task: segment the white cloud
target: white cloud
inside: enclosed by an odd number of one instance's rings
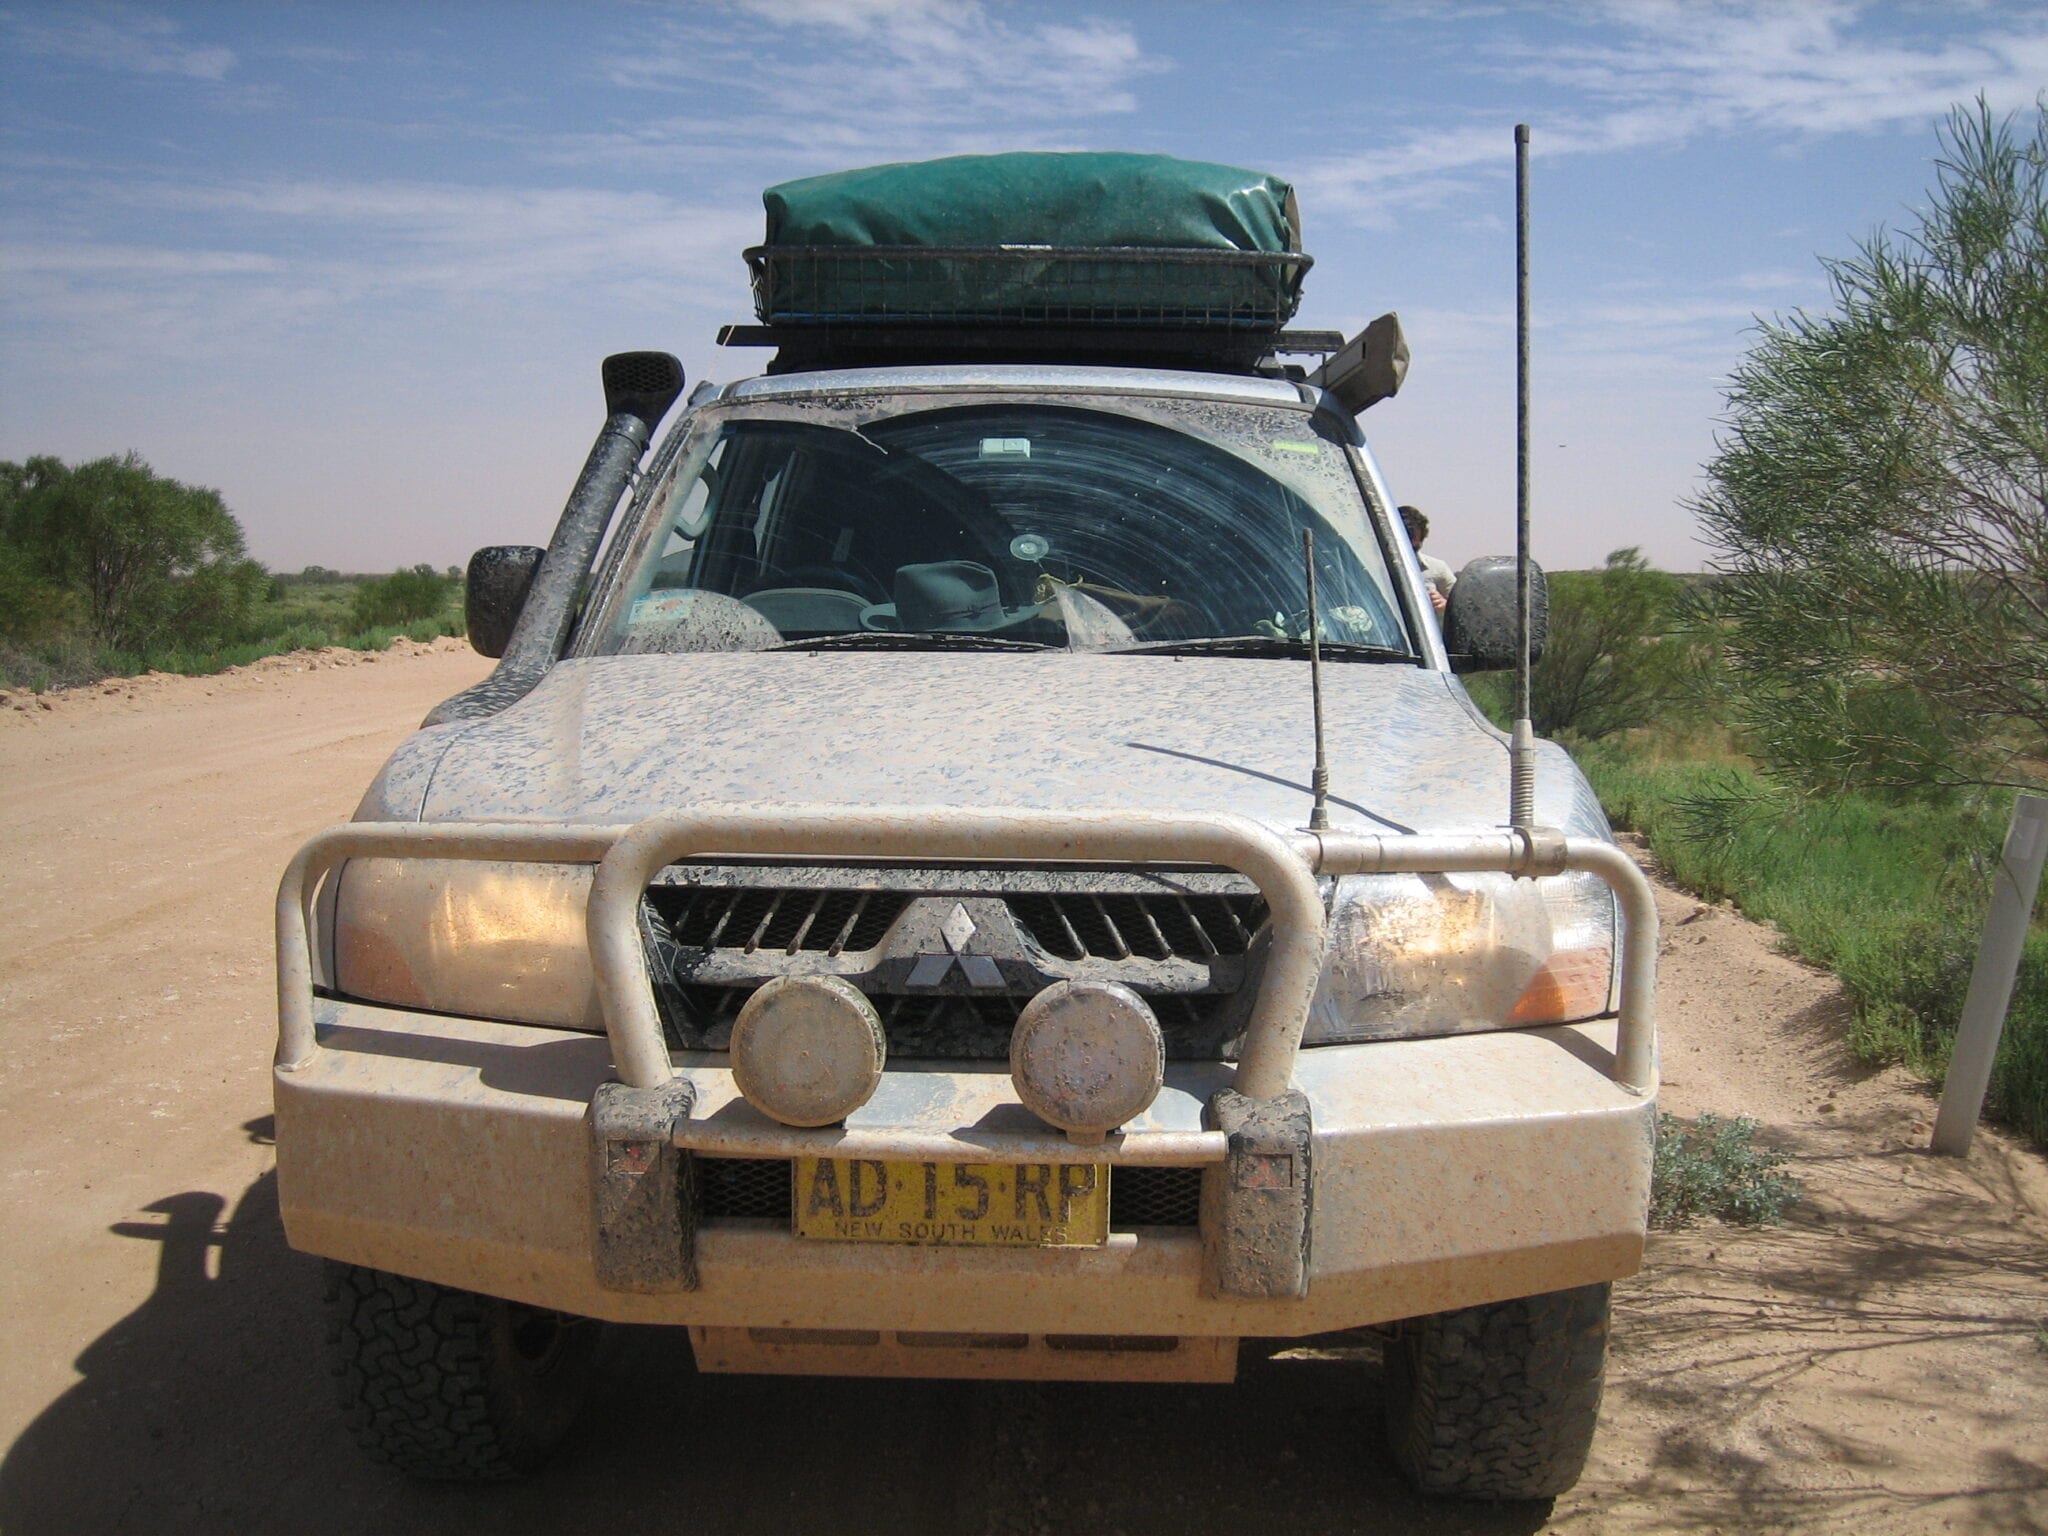
[[[1624,135],[1657,142],[1705,131],[1855,132],[1937,116],[1960,98],[1984,92],[1996,108],[2024,107],[2044,83],[2041,65],[2048,43],[2048,23],[2026,16],[1931,46],[1874,35],[1864,23],[1870,8],[1845,2],[1680,4],[1675,0],[1613,0],[1606,12],[1624,35],[1617,44],[1518,50],[1512,69],[1620,106],[1606,122],[1629,124]]]
[[[331,265],[358,273],[372,286],[448,287],[466,292],[506,293],[545,290],[570,282],[602,283],[658,276],[681,279],[699,271],[712,253],[730,257],[741,218],[728,210],[696,207],[656,192],[577,187],[495,188],[438,182],[275,180],[207,185],[160,183],[133,189],[126,195],[138,204],[229,218],[278,242],[318,250],[328,240],[340,241],[351,254]]]
[[[1781,268],[1735,273],[1712,280],[1712,286],[1740,291],[1776,293],[1791,289],[1818,286],[1818,275],[1815,271]]]
[[[281,265],[277,257],[257,252],[110,245],[85,243],[34,243],[0,242],[0,268],[14,274],[50,273],[97,277],[194,277],[277,272]]]
[[[25,55],[54,59],[111,72],[171,76],[221,82],[236,62],[236,54],[227,47],[194,44],[183,41],[183,27],[169,18],[123,6],[32,18],[10,13],[0,15],[13,47]]]
[[[606,61],[614,83],[638,89],[703,94],[714,84],[750,99],[751,108],[723,118],[686,114],[559,142],[557,153],[568,158],[649,151],[664,155],[691,144],[774,154],[802,151],[820,160],[1062,145],[1076,122],[1135,113],[1135,82],[1164,65],[1146,56],[1129,26],[1098,19],[1059,23],[1012,20],[975,0],[735,0],[666,19],[645,48]]]
[[[2048,84],[2048,20],[2015,9],[1981,13],[1977,30],[1928,43],[1878,34],[1871,8],[1835,0],[1806,3],[1702,3],[1698,0],[1612,0],[1597,13],[1557,10],[1547,16],[1557,26],[1589,24],[1620,35],[1609,43],[1497,40],[1478,58],[1480,71],[1506,80],[1539,82],[1566,92],[1574,107],[1545,115],[1532,144],[1532,155],[1603,154],[1683,144],[1703,136],[1754,133],[1794,136],[1865,132],[1902,123],[1928,123],[1981,92],[1995,111],[2025,109]],[[1368,153],[1313,162],[1297,177],[1305,198],[1358,224],[1386,224],[1402,209],[1442,205],[1486,176],[1502,175],[1512,156],[1507,133],[1497,124],[1420,129]]]
[[[1751,305],[1708,301],[1620,304],[1598,304],[1587,306],[1579,312],[1582,318],[1600,324],[1634,328],[1657,328],[1711,326],[1717,334],[1726,334],[1731,322],[1739,327],[1753,320],[1756,312]]]
[[[432,182],[266,180],[215,183],[106,181],[73,190],[103,212],[122,211],[170,233],[194,232],[190,247],[30,235],[0,248],[0,264],[13,276],[3,303],[11,322],[12,365],[99,349],[197,362],[445,323],[456,314],[529,317],[536,326],[596,304],[664,323],[681,308],[745,318],[746,280],[735,252],[757,234],[757,213],[698,207],[657,193],[575,188],[502,189]]]
[[[1480,167],[1497,167],[1508,151],[1508,140],[1497,126],[1475,126],[1437,131],[1416,130],[1389,147],[1362,154],[1308,162],[1293,177],[1303,205],[1354,224],[1388,226],[1400,211],[1441,206],[1474,184],[1468,173]]]
[[[361,64],[366,56],[358,50],[327,45],[294,44],[274,47],[263,51],[294,63],[324,66],[340,66]]]

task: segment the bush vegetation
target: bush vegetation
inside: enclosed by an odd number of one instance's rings
[[[1729,428],[1699,511],[1722,570],[1684,586],[1619,550],[1601,570],[1552,578],[1552,647],[1533,675],[1532,710],[1542,728],[1573,743],[1612,820],[1642,833],[1678,883],[1778,926],[1788,949],[1837,973],[1852,1003],[1851,1045],[1864,1060],[1904,1062],[1938,1082],[1944,1075],[1979,943],[2015,788],[2048,782],[2048,419],[2048,105],[2025,145],[1979,105],[1950,119],[1931,207],[1910,237],[1869,241],[1855,259],[1830,264],[1835,312],[1769,324],[1731,391]],[[1990,1112],[2048,1145],[2048,931],[2038,905],[1990,1082]],[[1473,693],[1502,725],[1508,691],[1502,680],[1479,679]]]
[[[50,456],[0,466],[0,564],[15,600],[0,617],[9,641],[33,641],[70,628],[103,645],[134,651],[181,644],[244,626],[267,582],[263,568],[245,555],[242,531],[216,492],[157,476],[133,453],[68,467]]]
[[[1880,233],[1849,259],[1825,262],[1834,302],[1829,312],[1770,323],[1732,383],[1727,429],[1697,512],[1725,575],[1714,592],[1726,639],[1733,711],[1768,774],[1810,793],[1862,787],[1906,791],[2039,784],[2048,768],[2048,164],[2048,97],[2024,141],[2011,120],[1996,121],[1984,103],[1954,112],[1942,136],[1937,183],[1915,227],[1899,238]]]
[[[217,493],[157,475],[133,453],[70,466],[48,456],[0,465],[0,686],[61,687],[153,669],[197,675],[294,649],[334,645],[378,650],[400,634],[423,640],[462,632],[458,581],[423,566],[373,580],[311,566],[296,576],[273,576],[245,553],[242,530]]]
[[[454,576],[422,563],[382,578],[365,581],[355,588],[353,601],[355,622],[364,628],[415,623],[446,613],[457,584]]]
[[[1561,653],[1575,674],[1614,677],[1653,654],[1658,682],[1641,709],[1554,714],[1552,731],[1570,743],[1613,822],[1641,834],[1678,884],[1711,899],[1734,901],[1751,917],[1777,926],[1789,951],[1829,969],[1842,980],[1852,1008],[1850,1046],[1866,1062],[1902,1062],[1938,1083],[1943,1079],[1980,939],[2011,808],[2011,794],[1996,787],[1846,790],[1808,795],[1767,769],[1758,741],[1717,722],[1737,681],[1721,664],[1714,623],[1672,577],[1656,604],[1618,600],[1614,587],[1640,578],[1630,550],[1595,572],[1561,573],[1551,583],[1553,632],[1597,640],[1591,659],[1576,644]],[[2038,922],[2025,948],[1987,1100],[1991,1114],[2048,1146],[2048,927]],[[1512,692],[1505,677],[1494,674],[1472,679],[1474,696],[1504,728]],[[1540,709],[1546,672],[1561,661],[1548,651],[1532,677],[1532,707]],[[1549,697],[1575,699],[1573,688],[1558,688]]]
[[[1784,1172],[1788,1157],[1753,1144],[1758,1123],[1750,1117],[1724,1118],[1705,1112],[1689,1123],[1669,1113],[1660,1113],[1653,1166],[1650,1225],[1665,1230],[1682,1230],[1707,1216],[1744,1226],[1777,1225],[1801,1193],[1797,1179]]]
[[[1905,1063],[1938,1083],[1943,1078],[1974,962],[2010,810],[2008,795],[1903,800],[1853,792],[1812,799],[1789,795],[1744,762],[1700,758],[1697,742],[1673,741],[1648,732],[1581,753],[1581,761],[1613,820],[1642,834],[1678,883],[1711,898],[1734,900],[1748,916],[1777,926],[1789,950],[1836,973],[1852,1006],[1850,1044],[1864,1061]],[[2048,929],[2038,922],[2026,945],[1990,1086],[1989,1111],[2036,1140],[2048,1145]]]
[[[1693,645],[1678,621],[1687,601],[1680,579],[1650,567],[1637,548],[1613,550],[1600,571],[1555,573],[1549,577],[1550,617],[1547,645],[1531,679],[1531,717],[1537,733],[1577,743],[1595,740],[1663,718],[1686,706]],[[1512,710],[1512,677],[1503,673],[1473,677],[1470,690],[1492,717],[1504,723]]]

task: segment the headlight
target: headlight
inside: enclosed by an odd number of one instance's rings
[[[1503,873],[1357,876],[1340,879],[1333,897],[1326,964],[1303,1040],[1311,1044],[1432,1036],[1588,1019],[1609,1011],[1618,920],[1610,891],[1596,875],[1576,873],[1521,881]]]
[[[590,1030],[603,1029],[589,958],[584,916],[594,872],[589,866],[440,860],[358,860],[343,866],[334,911],[334,979],[338,991],[352,998],[452,1014]]]

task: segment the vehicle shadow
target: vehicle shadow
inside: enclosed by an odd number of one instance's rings
[[[151,1204],[157,1222],[121,1223],[116,1232],[161,1245],[153,1294],[78,1355],[80,1380],[33,1421],[0,1464],[0,1527],[12,1536],[139,1531],[433,1532],[688,1528],[703,1533],[866,1532],[1122,1532],[1132,1536],[1284,1529],[1308,1535],[1384,1527],[1421,1532],[1520,1533],[1541,1528],[1549,1505],[1462,1506],[1417,1500],[1398,1480],[1379,1445],[1380,1374],[1374,1349],[1249,1362],[1237,1388],[885,1381],[697,1376],[679,1329],[613,1329],[592,1411],[549,1469],[529,1482],[480,1486],[418,1484],[366,1462],[343,1431],[322,1349],[319,1263],[285,1247],[272,1173],[247,1188],[223,1228],[220,1194],[183,1191]]]
[[[1995,1203],[1967,1197],[1972,1171],[1913,1148],[1802,1158],[1796,1166],[1824,1189],[1778,1227],[1751,1230],[1712,1225],[1654,1237],[1644,1273],[1619,1288],[1607,1414],[1654,1428],[1631,1483],[1614,1489],[1612,1503],[1640,1508],[1659,1530],[1854,1528],[1885,1518],[1901,1529],[1903,1512],[1918,1510],[1928,1530],[2047,1531],[2048,1459],[2027,1401],[1989,1386],[2004,1373],[2032,1368],[2048,1269],[2037,1231],[2009,1223]],[[1913,1424],[1910,1441],[1887,1426]]]

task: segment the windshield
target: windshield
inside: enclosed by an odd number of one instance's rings
[[[1408,661],[1414,654],[1342,445],[1318,436],[1307,414],[1205,403],[1181,406],[1202,430],[1101,410],[1012,403],[909,410],[840,426],[783,417],[725,419],[647,502],[650,524],[633,533],[593,648],[601,654],[756,649],[1214,650],[1289,655],[1305,647],[1309,629],[1303,531],[1313,532],[1320,636],[1333,655]]]

